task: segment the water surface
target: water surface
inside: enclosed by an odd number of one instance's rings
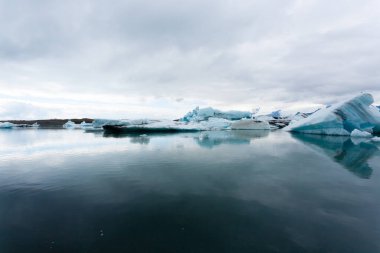
[[[86,133],[79,130],[30,130],[1,130],[0,136],[0,252],[192,252],[348,252],[373,253],[380,252],[380,145],[361,140],[355,140],[345,137],[325,137],[313,135],[293,135],[280,131],[234,131],[157,135],[106,135],[102,133]]]

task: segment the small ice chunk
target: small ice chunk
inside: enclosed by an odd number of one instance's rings
[[[380,137],[375,137],[371,138],[371,141],[374,142],[380,142]]]
[[[63,125],[63,128],[69,129],[73,129],[78,127],[78,125],[76,125],[73,121],[69,120]]]
[[[359,129],[354,129],[351,133],[351,137],[365,138],[369,138],[372,137],[372,134],[367,132],[358,130]]]
[[[84,121],[82,121],[80,125],[81,128],[84,129],[92,128],[93,126],[93,124],[91,123],[87,123]]]

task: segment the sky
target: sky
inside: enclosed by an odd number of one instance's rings
[[[364,92],[369,92],[374,96],[376,104],[380,104],[380,1],[320,0],[176,0],[80,0],[0,0],[0,120],[11,119],[74,118],[82,117],[103,118],[177,118],[196,107],[213,107],[225,110],[250,110],[260,107],[262,113],[280,109],[291,111],[309,111],[324,104],[330,104]]]

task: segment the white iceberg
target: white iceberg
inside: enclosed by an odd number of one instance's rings
[[[82,129],[86,129],[93,128],[93,124],[91,123],[87,123],[84,121],[83,120],[80,124],[80,126]]]
[[[351,132],[350,136],[351,134],[351,137],[365,138],[369,138],[372,137],[372,134],[368,132],[357,130],[359,129],[355,129]]]
[[[63,128],[70,129],[80,128],[80,125],[74,124],[76,123],[70,120],[68,120],[63,126]]]
[[[380,112],[375,107],[370,105],[374,102],[372,95],[364,92],[363,94],[346,101],[328,107],[317,111],[307,118],[296,121],[292,121],[291,124],[284,129],[288,131],[314,134],[331,135],[349,135],[355,129],[372,133],[380,132]]]
[[[371,138],[371,141],[374,142],[380,142],[380,137],[375,137]]]

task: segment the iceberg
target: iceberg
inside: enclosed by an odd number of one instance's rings
[[[145,123],[141,124],[143,122],[137,121],[132,121],[128,122],[124,121],[111,124],[107,124],[102,127],[108,132],[127,133],[162,133],[185,132],[191,132],[213,130],[226,130],[230,128],[231,122],[227,120],[219,118],[207,118],[209,119],[199,122],[186,122],[167,120],[147,120]]]
[[[127,133],[159,133],[182,132],[208,131],[223,130],[230,130],[232,123],[252,116],[253,113],[241,111],[228,111],[224,112],[210,107],[200,109],[198,106],[194,110],[188,113],[183,117],[178,120],[150,120],[146,119],[113,121],[101,120],[95,120],[92,125],[101,127],[108,132]],[[263,129],[262,126],[256,129]]]
[[[15,127],[16,125],[12,123],[8,122],[2,122],[4,123],[0,123],[0,128],[7,129],[9,129]]]
[[[371,141],[374,142],[380,142],[380,137],[375,137],[371,138]]]
[[[275,119],[281,118],[282,116],[281,110],[276,110],[278,111],[274,111],[269,115]]]
[[[212,117],[211,116],[203,120],[186,121],[160,120],[139,120],[108,122],[103,127],[107,132],[130,133],[150,133],[154,132],[158,133],[169,132],[185,132],[206,131],[229,130],[270,130],[271,127],[267,121],[261,121],[253,119],[232,120],[216,117]]]
[[[105,125],[124,125],[125,123],[125,121],[121,120],[102,119],[94,119],[92,123],[92,126],[95,128],[101,128]]]
[[[380,132],[380,113],[375,107],[370,105],[374,102],[372,95],[367,93],[363,93],[353,98],[343,102],[335,104],[317,111],[308,117],[297,121],[293,121],[284,129],[288,131],[304,133],[328,135],[350,135],[352,131],[356,129],[362,131],[373,133]]]
[[[70,120],[68,120],[64,125],[63,123],[63,128],[69,129],[80,128],[80,125],[74,124],[76,123]]]
[[[83,120],[80,124],[80,126],[82,129],[86,129],[93,128],[93,124],[91,123],[87,123],[84,121]]]
[[[198,121],[202,121],[206,120],[211,117],[216,118],[220,118],[230,120],[239,120],[245,118],[249,118],[253,117],[251,112],[243,111],[235,111],[233,110],[224,112],[210,107],[199,109],[201,108],[197,107],[195,109],[190,112],[187,113],[184,117],[179,120],[182,121],[187,122]]]
[[[350,136],[351,134],[351,137],[365,138],[369,138],[372,137],[372,134],[368,133],[370,132],[361,131],[357,129],[355,129],[351,132]]]

